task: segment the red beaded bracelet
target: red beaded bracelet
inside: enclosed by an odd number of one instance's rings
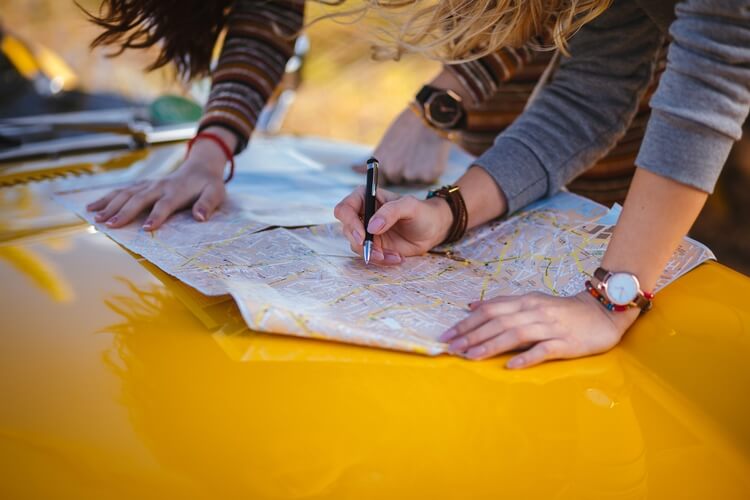
[[[230,165],[230,171],[224,182],[227,183],[233,178],[235,168],[234,157],[232,151],[223,139],[216,134],[209,132],[200,132],[187,143],[187,156],[195,143],[200,139],[207,139],[214,142],[221,149]]]

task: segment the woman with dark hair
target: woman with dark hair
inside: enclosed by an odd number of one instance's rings
[[[304,4],[303,0],[236,0],[205,1],[197,0],[106,0],[102,6],[106,8],[100,16],[91,16],[92,20],[106,30],[93,42],[93,46],[108,44],[119,45],[119,53],[127,49],[160,46],[160,53],[149,69],[159,68],[173,61],[182,77],[195,77],[209,73],[212,53],[221,32],[226,26],[227,32],[218,66],[212,74],[212,89],[197,135],[184,162],[175,172],[158,181],[144,181],[112,192],[87,206],[89,210],[97,211],[95,219],[112,227],[122,227],[144,210],[154,205],[144,225],[147,230],[157,229],[172,213],[191,204],[194,218],[199,221],[206,221],[225,198],[225,168],[228,160],[245,148],[261,110],[283,75],[286,62],[293,53],[294,38],[302,27]]]

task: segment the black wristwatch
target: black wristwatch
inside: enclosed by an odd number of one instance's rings
[[[464,128],[466,123],[466,113],[460,96],[451,90],[446,90],[426,85],[416,94],[415,101],[423,118],[429,125],[437,129],[444,130],[454,130]]]

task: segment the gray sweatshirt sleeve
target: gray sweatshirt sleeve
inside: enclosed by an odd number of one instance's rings
[[[743,124],[750,108],[750,3],[746,0],[687,0],[678,4],[676,8],[677,18],[669,28],[673,41],[669,49],[667,68],[651,101],[652,113],[636,163],[640,167],[707,192],[712,192],[719,175],[734,142],[741,137]]]
[[[571,40],[569,46],[570,56],[562,59],[553,79],[539,94],[537,98],[515,122],[496,138],[494,145],[473,163],[484,168],[502,189],[508,201],[509,212],[513,212],[531,202],[556,191],[607,153],[624,134],[637,109],[640,98],[650,82],[656,54],[663,42],[663,34],[633,0],[615,0],[610,8],[596,19],[582,28]]]

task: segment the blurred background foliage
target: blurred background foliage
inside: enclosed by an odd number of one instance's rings
[[[308,31],[312,47],[303,69],[303,82],[284,124],[284,132],[310,134],[365,143],[375,143],[395,116],[402,110],[421,85],[439,70],[439,63],[414,56],[408,56],[398,62],[393,61],[377,62],[370,57],[370,43],[359,26],[326,20],[312,26]],[[189,95],[189,86],[176,80],[174,71],[167,69],[146,73],[142,71],[154,57],[154,50],[128,51],[115,59],[106,57],[107,48],[90,49],[89,44],[99,32],[85,17],[72,0],[0,0],[0,22],[16,34],[47,46],[61,55],[79,76],[83,90],[113,92],[140,100],[148,101],[166,92]],[[329,8],[311,2],[307,10],[308,18],[331,12]],[[80,6],[92,12],[97,12],[100,2],[96,0],[79,0]]]

